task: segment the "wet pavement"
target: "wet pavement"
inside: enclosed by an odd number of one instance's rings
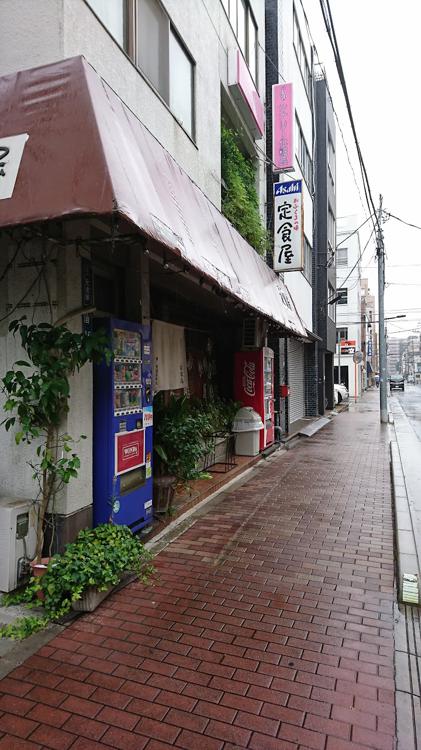
[[[166,547],[156,558],[157,579],[151,588],[134,582],[105,601],[94,613],[81,617],[0,682],[0,750],[37,750],[44,748],[91,750],[106,748],[161,750],[173,747],[188,750],[360,750],[364,748],[393,749],[395,736],[393,611],[394,599],[393,537],[387,431],[378,424],[378,394],[367,394],[361,404],[338,416],[312,439],[303,440],[292,450],[277,453],[253,472],[249,481],[212,502],[191,527]]]
[[[409,420],[414,431],[419,441],[421,442],[421,385],[417,385],[405,384],[405,390],[403,393],[400,391],[394,391],[391,396],[392,404],[394,398],[397,398],[401,406]]]

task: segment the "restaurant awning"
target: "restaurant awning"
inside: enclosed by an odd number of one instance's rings
[[[0,78],[0,155],[6,177],[0,175],[0,228],[78,215],[108,215],[117,213],[128,220],[146,235],[158,241],[203,275],[213,280],[223,289],[259,313],[273,320],[295,336],[306,337],[306,332],[286,286],[233,227],[155,138],[83,57],[76,57],[45,66],[23,71]],[[8,179],[23,148],[12,196],[2,199],[1,180]],[[2,143],[7,144],[9,152],[5,157]],[[22,139],[11,139],[20,134]]]

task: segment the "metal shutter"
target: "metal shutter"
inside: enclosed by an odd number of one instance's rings
[[[305,416],[305,396],[304,373],[304,345],[291,337],[288,341],[288,381],[291,391],[289,398],[289,424]]]

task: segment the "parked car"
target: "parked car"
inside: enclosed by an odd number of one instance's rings
[[[347,401],[349,397],[348,391],[345,385],[341,383],[342,384],[334,384],[334,401],[335,405],[339,404],[343,401]]]
[[[405,386],[404,385],[404,379],[402,375],[396,374],[397,375],[392,375],[390,378],[390,391],[395,390],[400,390],[404,391]]]

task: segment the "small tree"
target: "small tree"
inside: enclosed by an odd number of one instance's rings
[[[99,331],[91,334],[71,332],[65,325],[56,326],[45,323],[27,325],[24,318],[10,322],[9,331],[20,336],[22,346],[26,353],[29,361],[18,360],[2,379],[2,391],[7,396],[3,409],[10,414],[3,422],[7,431],[16,424],[21,428],[15,434],[16,444],[38,442],[35,460],[28,462],[33,471],[33,479],[39,484],[36,501],[38,508],[35,560],[41,559],[44,540],[45,518],[48,507],[53,507],[55,498],[60,489],[78,475],[80,460],[74,449],[75,444],[86,436],[81,435],[76,442],[69,434],[60,432],[60,426],[64,417],[69,410],[70,388],[69,377],[79,370],[88,362],[98,362],[105,358],[109,363],[111,356],[105,332]]]

